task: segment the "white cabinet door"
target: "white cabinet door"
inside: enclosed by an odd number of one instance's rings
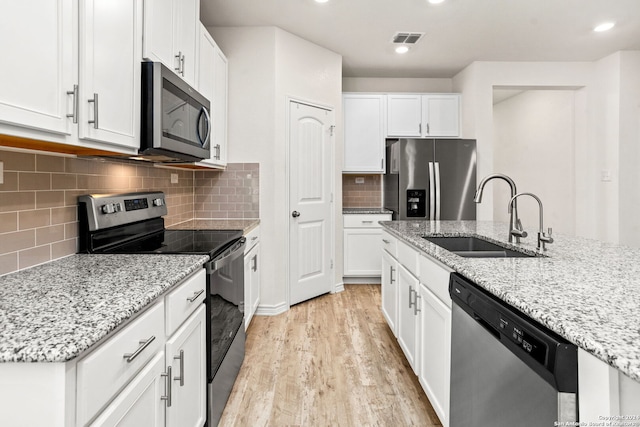
[[[416,358],[417,340],[418,338],[417,331],[419,307],[420,302],[417,297],[419,282],[409,271],[399,264],[398,269],[398,285],[399,289],[398,312],[398,341],[410,365],[417,375],[419,369]]]
[[[460,134],[460,96],[456,94],[432,94],[428,95],[423,95],[422,102],[422,111],[423,115],[422,122],[422,127],[423,137],[458,137]]]
[[[165,365],[165,355],[162,351],[157,354],[98,417],[90,426],[147,427],[165,427],[165,401],[160,398],[165,395],[167,378],[162,376]]]
[[[131,148],[136,153],[139,146],[140,92],[141,78],[141,32],[142,0],[87,0],[80,3],[80,49],[79,60],[80,64],[79,109],[79,135],[81,139],[88,139]]]
[[[201,165],[222,168],[226,167],[227,135],[227,83],[228,67],[226,58],[204,26],[200,25],[199,67],[198,78],[198,89],[200,93],[210,100],[213,130],[211,136],[211,152],[210,158],[197,163]]]
[[[399,291],[397,278],[398,274],[398,266],[396,261],[388,252],[383,250],[382,253],[381,291],[382,304],[381,304],[383,314],[390,328],[397,338],[398,304],[398,295]]]
[[[171,367],[171,405],[167,404],[166,415],[166,427],[200,427],[204,424],[206,417],[206,347],[205,326],[206,318],[204,305],[201,305],[166,343],[166,365]]]
[[[419,380],[440,420],[444,427],[448,427],[449,421],[450,359],[451,325],[451,310],[421,283],[420,288],[421,301],[419,351]]]
[[[154,0],[145,2],[144,19],[144,38],[143,57],[150,60],[162,62],[166,66],[173,70],[192,86],[196,87],[197,65],[198,67],[197,49],[199,26],[199,0]]]
[[[198,62],[197,52],[197,46],[199,35],[199,14],[200,0],[174,0],[174,41],[174,52],[177,48],[177,53],[173,53],[180,55],[180,74],[186,82],[195,87]]]
[[[387,97],[387,137],[418,137],[422,136],[422,96],[418,94],[389,94]]]
[[[344,276],[381,276],[380,256],[382,245],[381,237],[382,233],[380,228],[344,228]]]
[[[250,252],[250,260],[251,290],[249,303],[252,317],[255,313],[258,307],[260,299],[260,291],[261,281],[260,274],[261,276],[260,263],[261,258],[260,255],[260,245],[258,242]]]
[[[67,95],[68,91],[72,92],[76,81],[73,64],[73,39],[75,26],[72,0],[3,1],[3,10],[0,16],[0,39],[2,43],[3,66],[0,81],[0,121],[11,124],[63,134],[69,134],[73,125],[72,119],[67,117],[73,110],[73,95]]]
[[[380,173],[384,172],[385,144],[385,137],[384,128],[385,118],[384,113],[385,99],[384,95],[343,94],[344,134],[344,172],[367,172]]]

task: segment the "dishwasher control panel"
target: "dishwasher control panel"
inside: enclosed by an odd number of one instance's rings
[[[537,361],[542,364],[545,364],[547,353],[547,345],[542,341],[531,334],[523,327],[500,312],[499,317],[499,328],[501,332],[513,342],[519,346]]]

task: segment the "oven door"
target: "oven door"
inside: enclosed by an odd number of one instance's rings
[[[246,238],[242,237],[228,249],[207,264],[208,276],[208,297],[206,301],[209,322],[207,326],[208,334],[207,356],[208,394],[208,427],[217,425],[232,389],[244,358],[245,333],[244,328],[244,260],[243,255]]]

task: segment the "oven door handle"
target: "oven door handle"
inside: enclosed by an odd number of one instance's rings
[[[214,271],[225,267],[244,254],[244,248],[246,240],[246,237],[241,237],[233,246],[230,250],[224,252],[223,256],[211,260],[204,265],[208,274]]]

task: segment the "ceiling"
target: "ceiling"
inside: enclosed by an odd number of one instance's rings
[[[474,61],[594,61],[620,50],[640,50],[640,0],[448,0],[435,6],[424,0],[330,0],[322,5],[310,0],[201,0],[201,20],[207,26],[275,26],[342,55],[343,59],[343,77],[405,77],[450,78]],[[405,55],[395,53],[390,39],[397,32],[424,32],[422,39]],[[598,33],[591,31],[595,25],[607,20],[616,21],[616,26],[608,32]]]

